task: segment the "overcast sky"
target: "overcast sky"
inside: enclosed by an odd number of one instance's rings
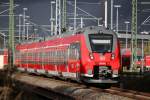
[[[15,3],[18,4],[19,4],[19,6],[15,8],[15,13],[16,15],[24,13],[22,9],[25,7],[28,8],[27,15],[30,16],[30,20],[40,25],[50,25],[50,20],[49,22],[50,16],[50,4],[51,0],[15,0]],[[104,0],[77,0],[77,7],[78,7],[86,11],[96,17],[99,18],[104,16],[104,7],[102,1]],[[119,28],[123,30],[125,27],[124,21],[130,21],[131,19],[131,0],[113,0],[116,2],[113,4],[119,4],[122,6],[119,10]],[[137,18],[139,18],[139,24],[141,24],[149,15],[148,11],[146,12],[140,12],[143,10],[143,6],[139,6],[139,11],[140,9],[139,15],[141,15]],[[6,17],[0,17],[0,29],[7,28],[8,26],[8,18]],[[69,14],[72,13],[73,13],[73,6],[67,4],[68,6],[68,17],[74,17]],[[93,20],[91,21],[84,21],[85,25],[97,25],[97,22]],[[5,6],[0,5],[0,12],[1,12],[9,7]],[[116,9],[114,9],[114,24],[116,21],[115,22],[116,17]],[[100,4],[85,4],[81,2],[98,3],[102,3]],[[0,3],[6,3],[9,1],[7,0],[0,0]],[[84,17],[86,14],[78,10],[77,9],[77,13],[80,14],[84,14]],[[144,28],[149,26],[142,26],[143,29],[146,30],[150,31],[149,28]],[[150,6],[144,6],[144,9],[149,9],[150,7]],[[18,24],[18,17],[16,17],[16,22],[14,23]],[[108,6],[109,7],[108,9],[110,12],[110,2]],[[140,1],[150,1],[148,0],[137,0]],[[4,15],[9,13],[7,12],[6,12],[2,14],[4,14]],[[67,0],[72,2],[75,0]],[[72,25],[70,21],[69,26],[71,26]],[[108,17],[108,21],[110,18],[111,17]],[[109,1],[111,0],[107,0]]]

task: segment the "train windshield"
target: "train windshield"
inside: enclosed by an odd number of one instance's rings
[[[113,36],[112,35],[104,34],[90,34],[89,37],[91,48],[93,53],[94,52],[103,53],[107,52],[111,52],[112,50],[112,44]]]
[[[138,55],[137,58],[137,59],[139,62],[142,58],[143,57]]]

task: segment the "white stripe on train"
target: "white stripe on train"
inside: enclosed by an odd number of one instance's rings
[[[65,77],[72,78],[76,78],[77,77],[76,73],[68,72],[62,72],[62,75]],[[56,71],[48,71],[49,76],[50,75],[59,76],[59,73]],[[46,74],[46,71],[44,70],[38,70],[40,69],[36,70],[39,74]],[[35,69],[29,68],[28,67],[27,71],[31,73],[35,73]],[[16,68],[20,71],[24,71],[27,69],[24,68]]]
[[[48,48],[52,48],[65,46],[69,46],[71,44],[63,44],[65,45],[61,45],[51,46],[42,47],[36,48],[26,49],[22,49],[22,51],[31,50],[39,49]]]

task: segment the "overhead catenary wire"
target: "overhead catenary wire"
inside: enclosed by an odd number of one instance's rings
[[[97,17],[93,15],[82,9],[78,7],[76,7],[77,9],[81,11],[90,16],[94,18],[95,18],[99,19]],[[71,2],[67,2],[68,4],[74,7],[74,6]]]
[[[86,5],[84,4],[89,5],[99,5],[103,3],[98,2],[94,2],[96,3],[92,2],[77,2],[77,4],[82,4]],[[72,1],[68,1],[73,3],[75,2]]]
[[[5,10],[1,12],[0,11],[0,15],[10,10],[8,9]],[[15,5],[14,8],[18,7],[20,5]]]

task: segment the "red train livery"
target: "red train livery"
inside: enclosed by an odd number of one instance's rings
[[[6,49],[2,49],[4,50],[0,50],[0,70],[3,70],[7,68],[5,66],[9,65],[8,64],[8,50]]]
[[[144,59],[142,59],[142,51],[139,47],[137,50],[137,59],[136,64],[140,71],[142,68],[142,64],[144,68],[144,71],[150,71],[150,56],[148,55],[144,55]],[[128,71],[130,69],[131,59],[131,49],[129,48],[125,49],[127,48],[125,48],[121,50],[122,65],[123,67],[127,67]]]
[[[68,78],[79,81],[83,81],[89,83],[116,83],[117,81],[112,79],[118,77],[121,65],[120,64],[121,60],[120,55],[120,48],[117,36],[115,33],[105,28],[101,27],[92,26],[86,28],[80,29],[75,32],[75,34],[71,34],[71,32],[65,33],[61,35],[52,37],[50,39],[36,42],[19,44],[16,46],[15,61],[15,66],[16,64],[18,70],[22,71],[26,71],[32,73],[44,74],[49,75],[60,77]]]
[[[145,70],[150,72],[150,55],[145,55],[144,60],[144,64]]]

